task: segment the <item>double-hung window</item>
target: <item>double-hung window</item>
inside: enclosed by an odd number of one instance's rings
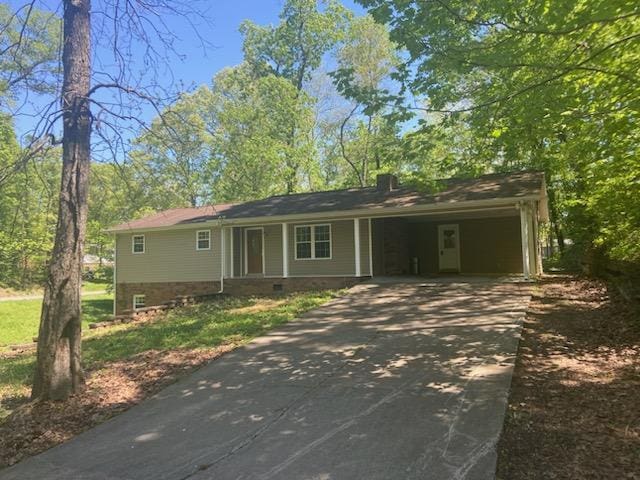
[[[132,253],[136,254],[145,253],[145,236],[143,235],[133,235],[132,238]]]
[[[145,295],[141,294],[135,294],[137,295],[133,295],[133,309],[135,310],[143,308],[145,308]]]
[[[295,256],[296,260],[309,259],[331,259],[331,225],[321,225],[295,226]]]
[[[210,236],[211,234],[210,230],[201,230],[196,232],[196,250],[210,250],[211,246],[211,240]]]

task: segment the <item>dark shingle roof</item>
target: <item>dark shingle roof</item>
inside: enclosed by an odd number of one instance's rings
[[[520,172],[508,174],[493,174],[471,179],[449,179],[438,181],[436,191],[431,193],[401,186],[394,190],[383,192],[371,187],[275,196],[264,199],[242,203],[215,205],[192,208],[181,208],[168,210],[140,219],[121,224],[110,229],[112,231],[157,228],[196,223],[214,220],[222,216],[227,219],[234,219],[337,212],[350,210],[373,209],[425,206],[441,203],[451,203],[508,198],[533,197],[543,197],[543,172]]]

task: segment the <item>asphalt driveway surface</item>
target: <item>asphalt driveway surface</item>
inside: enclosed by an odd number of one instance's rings
[[[529,298],[528,285],[495,280],[459,278],[454,281],[394,281],[359,285],[348,295],[338,299],[216,361],[123,414],[79,436],[69,442],[0,472],[0,479],[89,479],[93,480],[152,479],[304,479],[323,480],[346,479],[493,479],[495,470],[495,447],[502,425],[521,323]]]

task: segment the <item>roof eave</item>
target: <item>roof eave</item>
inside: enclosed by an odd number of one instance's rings
[[[369,217],[374,218],[390,216],[399,216],[410,213],[430,213],[450,211],[454,212],[461,209],[514,205],[523,201],[542,201],[547,198],[543,189],[540,194],[515,197],[496,198],[492,199],[471,201],[459,201],[441,202],[432,204],[401,207],[378,207],[363,209],[341,210],[310,213],[267,216],[261,216],[227,219],[222,215],[222,220],[226,226],[241,226],[274,223],[292,223],[298,221],[305,221],[330,218],[335,219],[345,219],[361,217]],[[192,223],[183,223],[165,226],[141,228],[111,228],[104,231],[109,233],[142,232],[187,229],[206,227],[219,226],[221,221],[219,217],[208,221]]]

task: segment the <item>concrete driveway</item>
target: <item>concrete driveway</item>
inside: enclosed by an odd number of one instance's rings
[[[0,473],[0,479],[218,479],[368,479],[493,479],[496,459],[495,447],[502,425],[521,323],[529,297],[528,285],[491,280],[459,278],[454,281],[400,281],[362,284],[354,288],[351,294],[330,303],[228,355],[159,393],[148,401],[66,443]]]

